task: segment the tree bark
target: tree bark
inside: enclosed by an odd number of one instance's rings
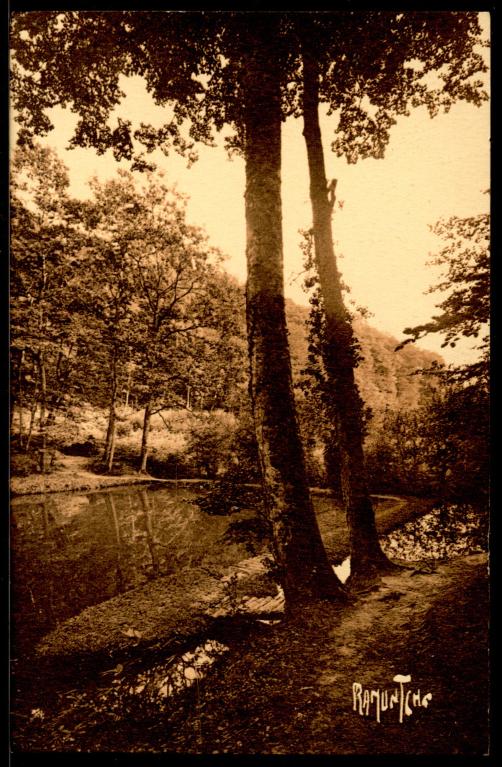
[[[16,406],[18,410],[18,424],[19,446],[21,450],[23,446],[24,432],[23,407],[22,377],[25,355],[25,351],[21,349],[19,364],[17,372],[17,392],[12,391],[10,414],[10,433],[13,434],[14,422],[14,417]]]
[[[39,352],[38,359],[40,378],[40,402],[39,425],[39,431],[41,439],[41,447],[39,451],[40,460],[38,465],[42,474],[46,473],[48,469],[47,450],[47,429],[48,425],[47,420],[47,379],[45,363],[42,352]]]
[[[127,408],[129,404],[130,390],[132,382],[132,374],[129,370],[126,386],[125,392],[124,407]]]
[[[20,397],[16,404],[18,411],[18,426],[19,444],[19,448],[21,451],[23,447],[24,437],[24,422],[22,401]],[[12,402],[11,416],[12,422],[13,420],[15,406]],[[13,423],[11,423],[11,432],[13,427]]]
[[[26,444],[25,447],[24,452],[28,454],[31,443],[35,421],[36,419],[36,414],[38,403],[37,395],[35,393],[35,397],[31,407],[30,414],[30,420],[28,428]]]
[[[114,417],[113,425],[111,433],[110,443],[108,456],[107,463],[107,472],[112,473],[114,458],[116,442],[116,417]]]
[[[108,426],[107,430],[103,460],[106,465],[108,473],[112,471],[115,447],[116,425],[117,414],[116,413],[118,394],[117,354],[115,349],[112,356],[111,375],[111,387]]]
[[[114,424],[116,416],[115,411],[115,403],[112,396],[110,401],[108,417],[107,433],[106,433],[104,450],[103,455],[103,461],[106,463],[108,459],[110,451],[112,432],[114,428]]]
[[[284,303],[281,192],[281,124],[280,77],[275,48],[274,22],[267,18],[264,22],[254,20],[249,25],[248,58],[244,66],[244,112],[246,179],[245,205],[247,230],[247,271],[246,306],[250,372],[250,390],[266,504],[272,532],[274,553],[289,610],[313,599],[341,597],[345,592],[330,566],[320,535],[308,488],[303,451],[296,416]]]
[[[151,402],[147,401],[145,408],[142,437],[140,457],[140,467],[139,469],[140,473],[146,473],[148,454],[148,443],[150,420],[151,422],[152,409]]]
[[[389,566],[389,562],[380,547],[373,508],[368,490],[363,451],[362,403],[354,375],[356,364],[355,339],[350,318],[345,307],[333,243],[331,222],[334,200],[330,198],[326,176],[319,118],[319,76],[317,60],[306,44],[303,51],[303,100],[304,136],[307,150],[310,180],[310,193],[313,217],[315,259],[325,316],[325,338],[322,347],[322,356],[328,384],[330,401],[329,408],[335,431],[340,457],[340,479],[350,538],[351,562],[351,577],[366,575],[372,570]]]

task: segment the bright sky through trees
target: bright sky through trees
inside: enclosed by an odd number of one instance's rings
[[[411,112],[411,116],[397,119],[383,160],[366,159],[351,166],[328,150],[337,116],[322,119],[328,177],[338,179],[337,196],[333,226],[343,279],[351,287],[351,299],[372,311],[371,324],[402,339],[402,328],[428,321],[440,296],[423,294],[437,279],[437,271],[425,264],[442,243],[427,228],[442,217],[473,215],[488,210],[489,198],[484,192],[490,187],[490,106],[486,103],[479,108],[462,102],[431,120],[424,107]],[[240,157],[229,160],[223,147],[198,147],[200,160],[188,170],[185,160],[174,154],[167,159],[158,149],[151,157],[165,173],[164,181],[189,195],[188,214],[192,222],[205,228],[212,242],[227,254],[226,270],[245,281],[244,165]],[[301,288],[302,257],[298,246],[300,229],[311,226],[307,164],[301,121],[291,119],[283,126],[283,218],[286,295],[303,304],[307,299]],[[100,157],[91,148],[66,151],[77,117],[69,111],[57,108],[50,113],[55,127],[45,141],[57,150],[70,169],[71,193],[82,198],[89,197],[88,179],[95,174],[102,180],[115,175],[118,165],[110,153]],[[165,111],[154,104],[139,76],[122,82],[127,97],[116,112],[138,124],[141,120],[161,124],[165,119]],[[440,349],[440,339],[431,335],[420,345],[441,353],[449,363],[471,360],[468,342],[454,349]],[[489,34],[489,14],[481,14],[484,30]]]

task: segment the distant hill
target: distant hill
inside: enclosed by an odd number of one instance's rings
[[[433,361],[443,362],[439,354],[419,349],[411,343],[396,353],[394,350],[398,343],[397,339],[372,327],[365,320],[357,319],[354,323],[354,330],[360,343],[363,360],[356,370],[356,378],[364,403],[376,412],[381,412],[386,408],[393,410],[401,409],[406,410],[415,408],[424,403],[430,385],[428,377],[413,374],[416,370],[429,367]],[[309,315],[309,307],[299,305],[288,299],[285,303],[294,378],[298,378],[307,361],[307,334],[306,321]]]

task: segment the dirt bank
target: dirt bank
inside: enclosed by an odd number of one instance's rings
[[[153,480],[148,477],[134,473],[116,476],[97,474],[88,468],[89,459],[75,456],[59,456],[58,464],[54,471],[48,474],[31,474],[27,476],[10,476],[10,491],[13,496],[60,492],[93,490],[125,484],[133,484]]]

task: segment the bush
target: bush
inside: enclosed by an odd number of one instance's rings
[[[181,454],[169,454],[164,457],[153,453],[148,460],[149,471],[153,476],[164,479],[197,479],[199,475],[195,468],[191,463],[187,461],[185,456],[182,452]]]
[[[237,426],[236,418],[233,414],[220,410],[210,413],[199,413],[193,423],[188,440],[187,453],[187,458],[193,462],[197,468],[209,478],[214,478],[220,473],[226,470],[235,459],[232,453],[232,445]]]
[[[308,442],[305,448],[305,456],[307,476],[308,482],[310,487],[325,487],[327,483],[327,478],[324,459],[325,448],[315,445],[309,445]]]
[[[89,435],[85,441],[81,442],[77,442],[63,448],[62,452],[66,455],[88,457],[94,457],[100,454],[100,447],[93,435]]]
[[[142,431],[143,427],[144,415],[141,411],[139,412],[134,412],[130,417],[129,422],[131,431],[134,432]]]
[[[259,553],[265,545],[269,543],[271,539],[270,525],[265,517],[261,512],[250,518],[246,519],[236,520],[230,523],[225,534],[224,539],[227,543],[240,543],[244,545],[249,553],[253,556]]]
[[[232,455],[233,463],[233,469],[238,471],[241,483],[256,483],[261,481],[257,443],[250,406],[246,403],[241,409],[238,416],[236,425],[230,450]]]
[[[384,419],[381,431],[367,448],[366,453],[367,469],[373,491],[392,491],[420,495],[431,495],[447,501],[484,501],[488,494],[489,466],[489,426],[488,395],[477,387],[456,387],[445,391],[438,395],[426,406],[408,413],[390,413]]]
[[[39,459],[37,453],[12,453],[10,459],[10,471],[13,476],[25,477],[30,475],[39,471]]]
[[[131,423],[125,420],[121,420],[117,422],[116,429],[116,434],[117,438],[126,437],[130,435],[132,431],[132,427]]]
[[[204,513],[215,515],[229,515],[244,509],[257,508],[261,505],[261,488],[245,487],[245,477],[236,466],[230,470],[220,479],[216,481],[207,495],[194,501]]]

